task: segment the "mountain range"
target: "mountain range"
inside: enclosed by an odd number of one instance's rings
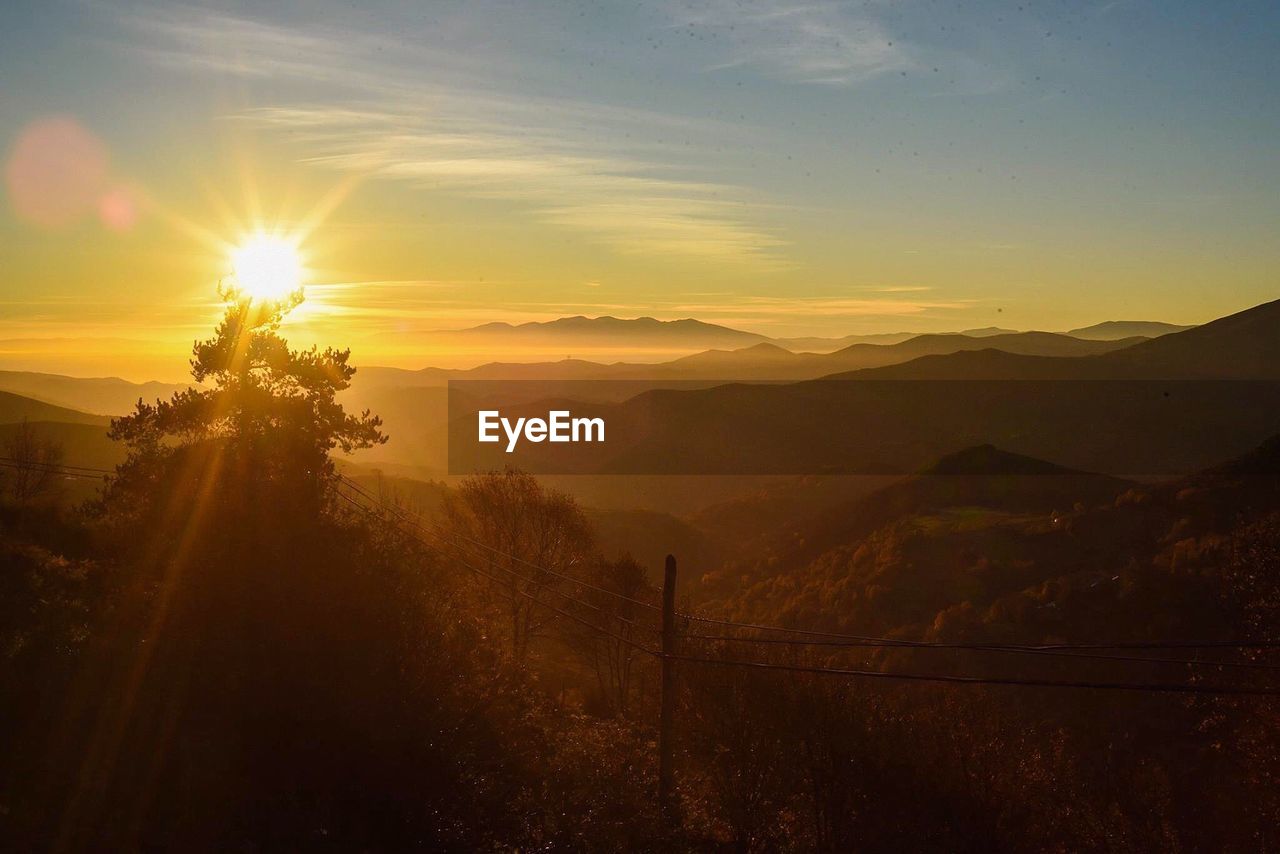
[[[608,447],[529,445],[508,456],[474,444],[472,419],[461,417],[449,445],[455,466],[495,467],[507,462],[536,472],[765,474],[910,472],[942,455],[965,446],[995,443],[1013,452],[1056,460],[1079,469],[1129,474],[1171,474],[1193,470],[1252,447],[1280,428],[1280,307],[1279,300],[1191,329],[1098,355],[1072,356],[1030,355],[987,349],[924,356],[891,366],[839,373],[819,380],[782,384],[723,384],[701,389],[652,389],[623,401],[572,406],[558,399],[554,406],[605,418],[611,431]],[[514,415],[548,411],[540,402],[509,407]]]
[[[793,352],[830,352],[858,344],[892,345],[926,334],[912,331],[831,337],[774,337],[689,318],[665,321],[650,317],[624,318],[609,316],[590,317],[579,315],[546,321],[517,324],[495,322],[460,330],[440,330],[432,335],[441,342],[462,344],[468,347],[486,346],[499,353],[528,347],[553,348],[566,352],[597,350],[601,349],[670,352],[674,350],[739,349],[762,343],[768,343]],[[1076,338],[1092,340],[1116,340],[1140,337],[1153,337],[1190,328],[1152,321],[1109,321],[1063,334]],[[949,333],[973,338],[1015,334],[1018,330],[987,327]]]
[[[493,363],[469,370],[361,368],[343,403],[380,412],[394,441],[362,457],[368,464],[443,473],[448,433],[446,383],[451,380],[538,380],[521,386],[521,406],[555,398],[607,406],[618,441],[601,453],[581,453],[573,471],[768,473],[910,471],[962,446],[996,442],[1012,451],[1051,458],[1078,467],[1123,473],[1126,461],[1156,469],[1199,465],[1248,446],[1272,427],[1270,397],[1246,406],[1240,394],[1262,394],[1266,389],[1218,388],[1216,399],[1133,400],[1085,387],[1025,389],[1020,399],[994,386],[957,393],[953,380],[1112,381],[1230,379],[1272,380],[1280,370],[1280,303],[1271,303],[1194,328],[1170,333],[1164,324],[1116,322],[1076,331],[1089,337],[996,329],[914,336],[891,343],[854,342],[829,353],[795,352],[768,340],[733,349],[711,349],[657,364],[587,362]],[[0,371],[0,389],[31,401],[0,412],[0,423],[23,420],[79,425],[73,444],[93,456],[68,462],[95,465],[112,457],[99,415],[126,413],[139,398],[167,397],[184,385]],[[491,325],[470,332],[540,336],[584,329],[638,330],[680,339],[691,332],[734,343],[752,340],[753,334],[705,323],[567,317],[551,324]],[[1143,451],[1138,437],[1174,417],[1190,417],[1188,424],[1207,433],[1202,439],[1155,438]],[[928,380],[950,384],[936,387],[897,384],[892,390],[847,380]],[[1099,437],[1099,424],[1110,424],[1118,412],[1128,419],[1122,430]],[[1157,338],[1116,339],[1105,336],[1138,330],[1160,334]],[[723,441],[727,417],[742,425],[734,442]],[[544,459],[523,459],[533,470],[558,471]],[[741,465],[743,448],[759,449],[746,472]],[[590,393],[579,380],[625,380],[629,382],[590,384]],[[724,384],[729,380],[768,381],[771,385]],[[1036,418],[1053,420],[1053,430],[1037,424]],[[38,403],[76,412],[43,411]]]
[[[832,379],[1056,380],[1265,379],[1280,379],[1280,299],[1181,332],[1169,334],[1106,353],[1078,359],[1043,354],[1015,353],[1000,349],[987,349],[932,356],[871,370],[835,375]]]
[[[1020,332],[993,326],[954,333],[889,333],[838,337],[775,338],[691,319],[663,321],[648,317],[630,319],[578,316],[522,324],[490,323],[468,329],[440,332],[441,340],[463,342],[469,348],[528,351],[520,361],[491,361],[469,369],[424,368],[419,370],[362,365],[355,381],[361,390],[402,386],[433,386],[459,379],[528,379],[551,380],[608,379],[677,380],[789,380],[815,378],[833,373],[896,364],[922,356],[988,348],[1024,355],[1079,356],[1110,352],[1184,327],[1148,321],[1107,322],[1068,333]],[[133,382],[116,377],[85,378],[29,371],[0,370],[0,390],[93,414],[117,415],[131,410],[138,400],[166,399],[187,383]],[[577,349],[620,351],[648,351],[677,354],[664,362],[603,362],[569,358],[553,361],[527,361],[528,353]]]
[[[1102,354],[1151,339],[1084,340],[1057,333],[1035,332],[1001,332],[989,335],[958,333],[917,335],[896,343],[854,343],[829,353],[795,352],[768,341],[732,350],[711,349],[659,363],[614,362],[609,364],[569,358],[552,362],[493,362],[469,369],[426,368],[418,371],[376,367],[362,369],[355,384],[363,389],[439,385],[458,380],[537,380],[541,381],[634,380],[660,385],[665,381],[728,380],[769,381],[811,379],[845,371],[899,364],[922,356],[988,349],[1023,355],[1073,357]]]

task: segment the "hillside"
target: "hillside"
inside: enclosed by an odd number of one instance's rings
[[[0,424],[19,423],[25,420],[44,422],[59,422],[71,424],[82,424],[107,426],[109,418],[63,407],[0,390]]]
[[[951,508],[977,507],[1016,513],[1050,513],[1083,503],[1089,506],[1110,501],[1133,484],[1127,480],[1068,468],[1037,458],[1005,451],[987,443],[948,454],[921,472],[843,508],[828,512],[815,524],[805,543],[809,553],[868,532],[899,517],[937,512]]]
[[[5,442],[18,431],[25,420],[38,436],[54,441],[62,450],[61,462],[67,465],[87,467],[97,469],[110,469],[124,460],[124,448],[107,437],[107,429],[110,419],[104,416],[93,415],[6,392],[0,392],[0,445]],[[67,483],[67,493],[77,499],[87,497],[98,485],[85,479]]]
[[[136,383],[118,378],[84,378],[42,373],[15,371],[0,371],[0,390],[20,395],[86,413],[101,415],[120,415],[131,411],[138,400],[153,401],[158,398],[167,399],[175,392],[189,387],[185,385],[157,382]]]
[[[1195,328],[1192,326],[1180,325],[1151,321],[1108,321],[1068,331],[1066,335],[1077,338],[1093,340],[1114,340],[1138,336],[1151,338]]]
[[[122,445],[109,439],[105,425],[41,421],[31,421],[31,425],[39,435],[51,439],[63,449],[62,462],[67,465],[110,470],[125,459],[125,450]],[[11,423],[6,424],[0,423],[0,438],[10,436],[17,430],[19,425]]]
[[[1120,352],[1111,353],[1099,358],[1118,373],[1145,378],[1280,378],[1280,300],[1275,300],[1185,331],[1156,338]]]
[[[832,376],[839,379],[986,379],[1009,380],[1080,379],[1106,380],[1227,379],[1280,379],[1280,299],[1184,331],[1172,333],[1108,353],[1077,359],[988,351],[922,358],[889,367]]]
[[[721,599],[721,608],[740,619],[773,618],[790,625],[925,639],[1039,643],[1050,639],[1135,638],[1154,635],[1212,637],[1226,626],[1219,599],[1205,596],[1210,572],[1219,571],[1228,558],[1226,534],[1280,509],[1280,491],[1274,476],[1240,476],[1239,470],[1258,470],[1260,457],[1275,463],[1277,439],[1241,458],[1176,481],[1146,487],[1062,470],[1053,465],[987,448],[970,449],[932,469],[971,471],[995,464],[996,469],[1050,474],[995,475],[979,478],[926,475],[900,482],[831,516],[821,534],[797,538],[763,564],[731,566],[709,579],[705,594]],[[733,579],[752,578],[744,587]]]
[[[884,526],[902,518],[959,512],[972,516],[978,507],[993,513],[1047,514],[1083,505],[1106,503],[1134,485],[1127,480],[1073,470],[1040,459],[1003,451],[991,445],[980,445],[949,454],[918,473],[868,491],[873,479],[830,478],[824,487],[828,500],[810,507],[807,512],[790,512],[783,519],[760,503],[748,526],[759,533],[746,548],[733,553],[737,558],[720,575],[725,578],[783,576],[800,570],[823,553],[844,544],[857,542]],[[712,529],[723,525],[727,509],[715,508],[698,516],[700,523]],[[726,581],[715,581],[702,594],[727,593]],[[846,489],[848,496],[841,499],[832,488]]]

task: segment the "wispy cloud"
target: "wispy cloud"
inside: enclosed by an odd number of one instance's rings
[[[653,129],[679,127],[687,119],[548,97],[485,90],[471,84],[443,82],[471,59],[387,38],[277,24],[183,7],[136,16],[130,47],[155,64],[285,82],[302,91],[238,113],[234,117],[286,133],[302,159],[320,167],[405,183],[420,189],[515,201],[536,221],[575,231],[619,251],[699,257],[761,268],[783,267],[780,239],[744,212],[769,207],[741,186],[688,177],[694,170],[673,144],[637,142],[654,136]]]
[[[932,291],[934,289],[929,286],[872,286],[861,289],[869,292],[890,294],[899,293],[920,293]]]
[[[771,322],[776,318],[811,317],[862,319],[876,317],[905,317],[922,315],[932,311],[951,311],[972,307],[972,300],[931,300],[896,298],[867,298],[821,297],[799,299],[767,296],[755,296],[728,304],[710,304],[688,303],[672,306],[670,310],[700,316],[725,316],[748,317]]]
[[[730,56],[717,67],[754,67],[784,79],[816,84],[847,85],[916,67],[909,54],[877,20],[846,3],[796,0],[762,0],[746,3],[729,0],[710,0],[694,5],[681,19],[681,25],[712,29],[730,45]]]
[[[419,330],[463,326],[494,320],[521,322],[528,320],[547,320],[568,315],[654,316],[663,319],[695,318],[743,325],[747,328],[786,325],[819,317],[827,324],[882,318],[934,316],[973,307],[973,300],[913,298],[909,296],[859,297],[838,296],[803,298],[715,293],[689,295],[711,297],[713,301],[661,298],[571,301],[538,299],[535,287],[524,288],[531,295],[522,299],[520,282],[439,281],[337,283],[309,288],[309,296],[315,296],[313,311],[299,319],[312,324],[331,318],[347,323],[359,321],[362,328]],[[500,307],[495,307],[491,295],[496,288],[506,295]]]
[[[354,53],[380,49],[381,45],[373,38],[356,36],[343,43],[330,34],[305,32],[297,28],[176,4],[168,7],[138,9],[124,17],[128,32],[123,46],[158,65],[181,71],[208,71],[257,78],[284,78],[325,82],[371,82],[353,74],[348,62]]]
[[[242,118],[290,132],[291,139],[307,148],[306,160],[320,166],[404,182],[421,188],[524,203],[536,219],[587,234],[624,252],[670,252],[759,265],[779,265],[774,249],[782,242],[741,216],[746,192],[736,187],[675,177],[673,169],[645,159],[588,145],[550,126],[530,128],[493,98],[486,102],[481,116],[472,100],[439,95],[420,103],[399,101],[361,110],[320,106],[258,109],[246,112]]]

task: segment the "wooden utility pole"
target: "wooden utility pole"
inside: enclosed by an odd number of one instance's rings
[[[669,828],[674,824],[673,777],[673,729],[676,699],[675,692],[675,664],[673,657],[676,653],[675,599],[676,577],[676,561],[673,555],[666,555],[663,583],[661,705],[659,736],[658,798],[662,818]]]

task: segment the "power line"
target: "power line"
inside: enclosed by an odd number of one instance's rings
[[[974,648],[1004,650],[1009,649],[1026,650],[1078,650],[1147,649],[1207,649],[1214,648],[1263,649],[1280,648],[1280,641],[1234,641],[1175,641],[1062,644],[1022,645],[980,644],[967,645]],[[925,647],[936,646],[934,642],[904,640],[891,638],[789,628],[779,626],[738,622],[681,613],[679,616],[691,621],[746,630],[786,633],[835,641],[847,641],[900,646]]]
[[[578,605],[594,610],[609,619],[616,620],[631,627],[656,633],[660,633],[661,629],[655,626],[645,625],[623,616],[610,612],[595,604],[575,597],[565,591],[553,586],[540,584],[535,580],[516,572],[508,567],[504,567],[493,563],[492,568],[532,585],[548,591]]]
[[[68,469],[103,474],[113,474],[114,470],[83,466],[79,466],[60,463],[54,463],[26,460],[10,457],[4,457],[0,456],[0,462],[14,463],[25,466],[42,466],[52,468]]]
[[[992,652],[1074,659],[1212,667],[1226,667],[1272,671],[1280,671],[1280,665],[1257,662],[1236,662],[1119,655],[1101,653],[1079,652],[1074,649],[1056,649],[1013,645],[867,640],[828,640],[773,638],[746,638],[724,635],[686,634],[684,638],[693,640],[800,646],[819,646],[845,648],[866,648]]]
[[[536,603],[560,615],[575,621],[586,627],[616,640],[652,656],[661,657],[661,653],[645,645],[603,627],[598,626],[587,620],[539,599],[526,591],[518,590],[516,592]],[[496,582],[502,583],[501,579],[464,561],[458,561],[478,574],[487,577]]]
[[[837,668],[675,655],[671,659],[684,662],[762,670],[771,670],[876,679],[974,685],[1003,685],[1029,687],[1065,688],[1221,695],[1245,695],[1280,696],[1280,688],[1252,688],[1233,686],[1210,686],[1175,683],[1150,683],[1102,682],[1075,680],[1051,680],[992,677],[973,677]]]
[[[1055,654],[1063,657],[1212,666],[1275,668],[1250,662],[1208,662],[1105,655],[1072,655],[1073,650],[1246,648],[1257,649],[1280,647],[1280,641],[1138,642],[1028,645],[952,644],[894,639],[815,631],[715,619],[696,615],[678,614],[689,621],[748,630],[786,633],[820,640],[689,635],[690,639],[809,645],[850,646],[859,645],[898,648],[959,649],[1024,654]],[[881,671],[672,655],[670,659],[690,663],[861,678],[955,684],[1091,689],[1220,695],[1280,696],[1280,689],[1157,683],[1109,682],[920,674],[915,672]],[[438,529],[443,536],[455,537],[547,574],[656,611],[656,606],[532,563],[457,532]],[[650,655],[664,657],[662,653],[536,597],[527,590],[515,589],[516,593],[557,614]],[[105,469],[26,461],[0,456],[0,466],[12,469],[33,469],[88,479],[113,473]],[[548,586],[544,587],[576,604],[603,612],[601,608]],[[369,515],[381,515],[337,489],[334,493]],[[476,573],[500,584],[502,579],[459,558],[459,563]],[[338,475],[339,480],[369,500],[377,499],[347,477]],[[530,584],[538,583],[506,567],[494,567]],[[421,529],[421,522],[408,518],[396,507],[395,515]],[[607,616],[640,627],[625,618],[611,614]]]
[[[1099,649],[1103,650],[1120,649],[1271,649],[1280,648],[1280,641],[1231,640],[1227,641],[1172,641],[1062,644],[1042,644],[1034,648],[1048,650],[1071,649]]]
[[[1176,683],[1110,682],[1016,678],[1010,677],[976,677],[924,674],[912,672],[867,670],[799,665],[678,655],[665,655],[544,601],[523,590],[516,590],[522,595],[562,616],[573,620],[597,632],[613,638],[657,657],[676,661],[759,670],[771,670],[874,679],[972,685],[1002,685],[1030,687],[1114,690],[1215,695],[1280,695],[1280,689],[1231,686],[1212,686]],[[1033,648],[973,646],[986,651],[1024,652],[1040,651]],[[458,561],[473,571],[498,583],[503,583],[499,577],[478,568],[464,560]],[[704,618],[694,618],[702,621],[781,631],[792,631],[779,627],[766,627],[732,623]],[[917,643],[904,641],[885,645],[912,647]],[[343,496],[359,506],[352,498]]]
[[[661,609],[654,605],[627,595],[539,565],[509,553],[456,531],[451,531],[450,535],[464,540],[475,546],[486,550],[551,576],[641,607],[656,611]],[[437,523],[433,526],[439,527]]]
[[[102,476],[85,472],[80,472],[64,470],[39,464],[15,463],[0,460],[0,468],[4,468],[17,471],[32,471],[44,474],[51,474],[74,478],[93,480],[100,480]]]
[[[374,495],[354,480],[339,473],[335,475],[340,483],[350,488],[377,505],[380,509],[389,510],[407,521],[412,521],[412,517],[408,516],[406,511],[395,505],[389,504],[380,497]]]
[[[744,638],[727,636],[689,635],[689,639],[755,643],[781,643],[795,645],[860,646],[921,649],[952,649],[1015,654],[1032,654],[1100,660],[1206,666],[1250,667],[1273,670],[1274,666],[1250,662],[1210,662],[1079,653],[1075,650],[1153,649],[1168,648],[1280,648],[1280,641],[1142,642],[1028,645],[966,644],[926,642],[805,630],[680,614],[686,620],[747,630],[787,633],[820,640],[803,640],[795,638]],[[1225,695],[1279,695],[1280,689],[1174,684],[931,675],[911,672],[878,671],[672,655],[673,660],[712,665],[853,677],[941,683],[1187,693]],[[654,610],[657,606],[543,567],[455,531],[433,526],[456,545],[461,540],[555,577]],[[662,656],[657,651],[517,588],[513,592],[556,614],[653,656]],[[0,466],[12,469],[34,469],[75,477],[94,479],[111,471],[89,467],[24,461],[0,456]],[[545,588],[575,604],[605,613],[600,607],[548,586]],[[476,573],[500,584],[503,579],[460,558],[459,563]],[[352,480],[339,474],[339,481],[373,502],[378,500]],[[379,514],[337,489],[338,496],[371,515]],[[533,585],[538,583],[506,566],[494,568]],[[408,518],[400,508],[390,508],[397,517],[420,528],[421,521]],[[616,614],[607,616],[641,628],[646,628]],[[378,502],[384,512],[388,509]]]
[[[732,621],[681,613],[680,617],[695,622],[745,630],[799,635],[803,638],[746,638],[718,635],[685,635],[691,639],[763,644],[930,649],[946,649],[1017,654],[1047,655],[1082,659],[1275,670],[1277,666],[1255,662],[1227,662],[1079,653],[1086,650],[1197,649],[1280,649],[1280,641],[1171,641],[1021,645],[931,642],[808,630]],[[461,547],[461,540],[561,580],[652,610],[659,610],[655,605],[539,565],[436,523],[427,523],[440,535],[449,538],[454,545]],[[94,479],[114,472],[106,469],[65,464],[25,461],[10,457],[0,457],[0,467],[20,470],[31,469],[85,479]],[[337,474],[338,481],[416,528],[423,528],[424,522],[401,508],[386,504],[348,476]],[[604,613],[602,608],[546,585],[550,590],[576,604]],[[538,583],[510,569],[510,567],[494,567],[530,584]],[[620,620],[636,627],[657,631],[654,627],[638,624],[619,615],[609,614],[609,618]],[[336,491],[356,506],[360,503]]]

